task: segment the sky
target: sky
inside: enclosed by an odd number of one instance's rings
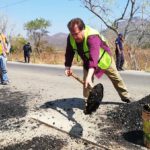
[[[106,26],[93,14],[88,10],[84,8],[80,1],[81,0],[0,0],[0,15],[6,15],[9,21],[9,25],[15,34],[21,33],[22,35],[26,35],[26,31],[24,29],[24,24],[28,22],[37,18],[43,18],[50,21],[52,25],[48,30],[50,35],[52,35],[60,32],[67,33],[68,33],[67,24],[72,18],[78,17],[82,18],[85,23],[99,30],[99,31]],[[118,5],[123,5],[124,1],[123,1]],[[116,14],[117,16],[117,11],[119,11],[119,9],[114,9],[116,10]],[[119,8],[119,6],[116,7]]]
[[[68,33],[67,24],[72,18],[79,17],[83,19],[85,23],[97,28],[101,29],[101,25],[97,25],[96,18],[94,15],[81,5],[81,2],[78,0],[0,0],[0,14],[4,15],[8,18],[10,27],[13,28],[13,32],[17,33],[26,34],[26,32],[24,29],[24,24],[29,21],[33,20],[37,18],[43,18],[50,21],[52,25],[48,30],[50,35],[52,35],[60,32],[67,33]]]

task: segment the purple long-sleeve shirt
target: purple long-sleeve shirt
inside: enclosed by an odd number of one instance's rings
[[[87,40],[87,44],[89,49],[89,59],[85,56],[83,48],[83,43],[76,43],[77,45],[78,53],[81,58],[83,61],[83,65],[86,70],[88,70],[90,68],[94,68],[95,72],[95,75],[99,78],[101,77],[104,72],[104,70],[102,70],[97,66],[99,58],[99,49],[102,48],[105,50],[111,55],[111,53],[110,49],[107,44],[103,41],[101,39],[98,35],[93,35],[89,36]],[[68,35],[67,42],[67,44],[65,56],[65,66],[67,67],[71,67],[72,65],[73,58],[75,53],[70,43],[70,39]]]

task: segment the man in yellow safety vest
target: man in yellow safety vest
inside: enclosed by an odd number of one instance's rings
[[[77,53],[79,55],[83,62],[83,80],[85,81],[85,85],[83,87],[83,95],[86,99],[88,97],[89,93],[88,85],[92,86],[93,82],[93,79],[94,75],[98,77],[99,78],[105,73],[111,81],[112,82],[120,97],[123,102],[130,103],[132,100],[126,87],[118,71],[117,71],[115,63],[113,58],[112,57],[111,51],[107,43],[107,42],[103,36],[99,34],[99,32],[94,29],[90,27],[85,25],[81,18],[75,18],[71,20],[70,20],[68,24],[68,28],[70,32],[67,39],[67,44],[65,56],[65,74],[69,77],[72,73],[71,67],[74,56]]]

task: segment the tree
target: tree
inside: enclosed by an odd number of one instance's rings
[[[19,34],[20,35],[15,36],[11,39],[12,41],[11,42],[13,50],[13,54],[14,52],[19,53],[21,52],[21,54],[23,50],[23,46],[26,42],[27,44],[27,41],[23,36]]]
[[[150,19],[149,21],[150,17],[149,15],[150,13],[150,9],[149,11],[150,5],[150,1],[146,0],[144,0],[141,6],[141,14],[142,22],[140,26],[138,27],[136,27],[137,35],[138,33],[138,38],[137,42],[138,46],[141,45],[141,47],[146,47],[144,46],[149,45],[149,40],[147,40],[143,39],[146,37],[148,39],[150,38]],[[147,16],[148,14],[148,18],[144,16]]]
[[[139,43],[143,37],[147,34],[147,25],[144,24],[144,19],[148,17],[149,13],[150,1],[148,0],[127,0],[123,1],[119,0],[80,0],[84,7],[86,8],[97,17],[101,20],[106,27],[112,31],[113,31],[117,36],[120,31],[119,30],[119,26],[122,21],[126,21],[126,23],[122,25],[124,26],[124,27],[121,32],[123,33],[125,38],[130,33],[134,33]],[[128,56],[129,54],[132,63],[133,69],[139,69],[138,64],[136,60],[136,56],[135,45],[133,44],[131,44],[131,48],[132,47],[130,51],[128,51]],[[140,16],[140,14],[142,19],[141,19],[143,23],[141,23],[141,25],[136,26],[136,22],[132,21],[135,16]],[[121,7],[120,11],[119,8],[119,7]],[[132,28],[131,26],[132,24]]]
[[[116,0],[80,0],[84,7],[86,8],[96,16],[103,22],[105,26],[113,31],[117,34],[119,33],[119,22],[126,20],[127,23],[126,24],[123,32],[125,37],[128,33],[128,32],[132,32],[129,30],[130,26],[130,25],[134,16],[139,15],[139,13],[141,13],[143,6],[145,7],[145,11],[147,10],[146,6],[149,2],[150,5],[150,2],[147,0],[128,0],[124,1]],[[119,9],[120,7],[120,11]]]
[[[39,55],[41,51],[40,50],[40,46],[42,37],[46,34],[48,33],[47,28],[51,26],[51,25],[50,21],[46,20],[43,18],[37,18],[34,20],[30,21],[26,23],[25,22],[24,28],[25,26],[25,30],[27,30],[29,38],[33,41],[34,46],[38,53]]]

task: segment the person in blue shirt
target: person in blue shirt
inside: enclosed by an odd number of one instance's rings
[[[116,51],[116,67],[118,71],[121,71],[125,69],[123,69],[124,61],[124,54],[123,41],[124,41],[123,34],[121,33],[119,33],[117,39],[115,41],[116,49],[115,53]]]

